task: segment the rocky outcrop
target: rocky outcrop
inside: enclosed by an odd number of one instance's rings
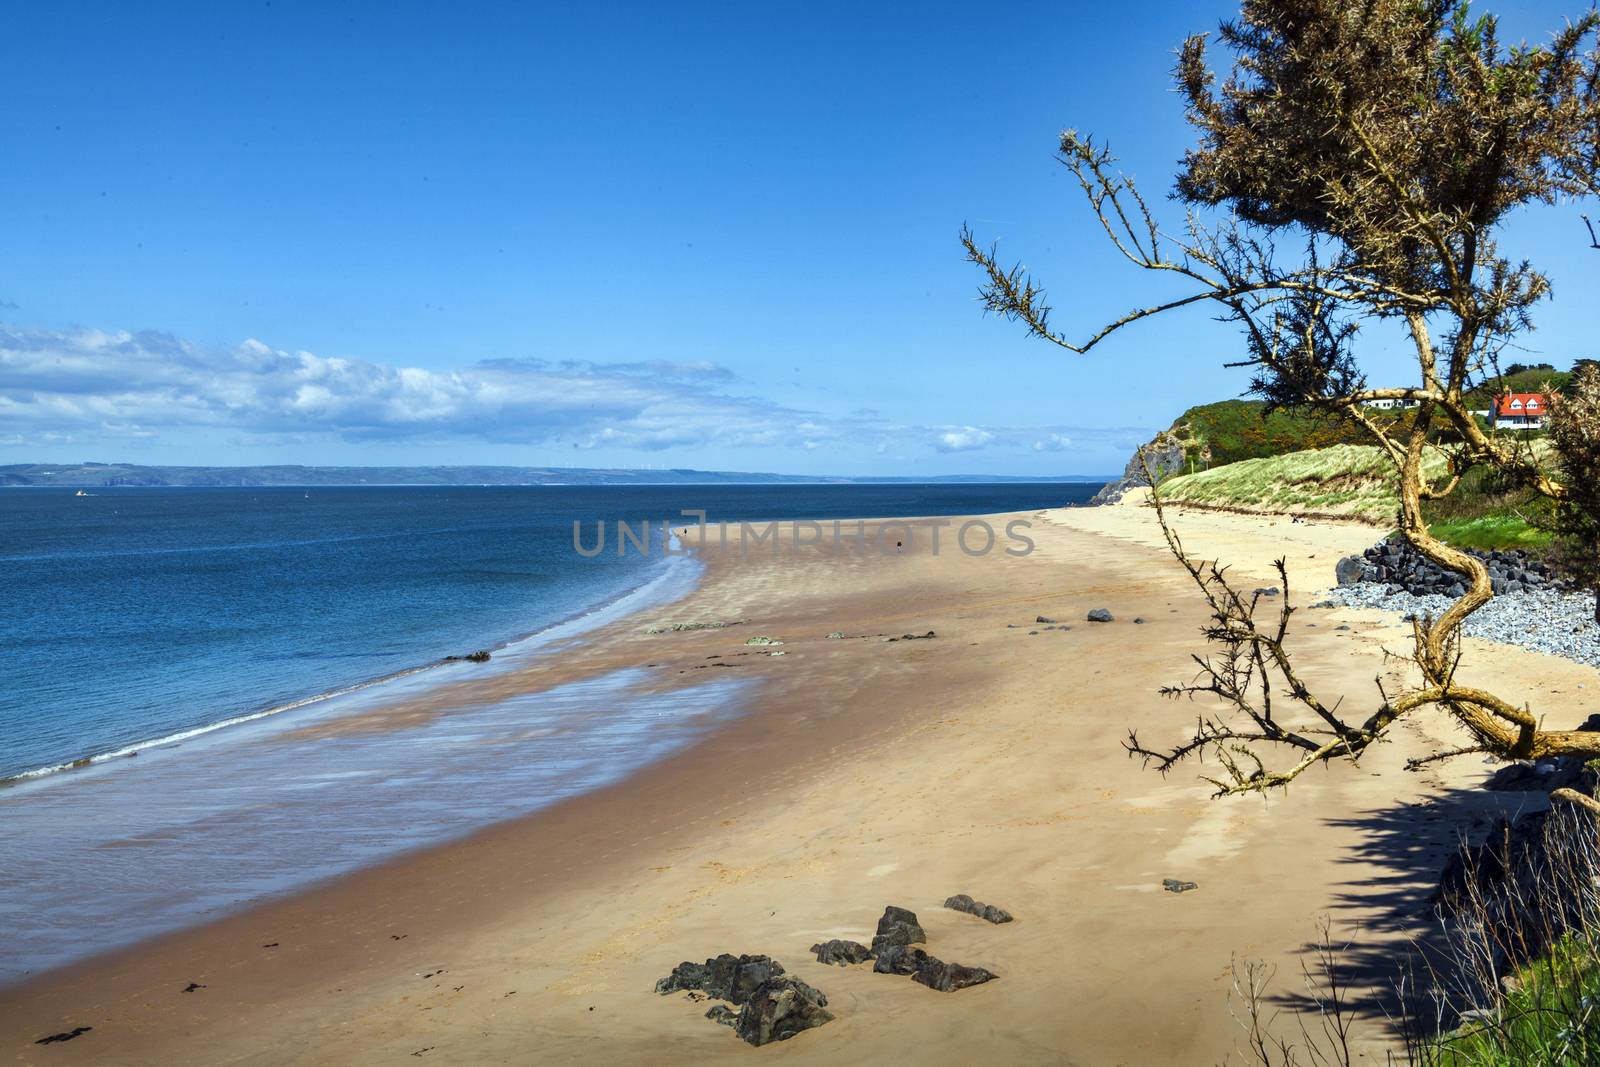
[[[951,992],[993,980],[998,976],[983,968],[944,962],[921,953],[922,959],[916,971],[912,976],[913,981],[942,992]]]
[[[804,981],[787,974],[781,964],[764,955],[740,955],[722,954],[701,964],[685,961],[674,968],[671,974],[657,982],[654,990],[662,995],[683,990],[728,1002],[740,1008],[737,1013],[725,1005],[714,1005],[705,1014],[707,1019],[733,1027],[740,1038],[755,1046],[788,1039],[798,1033],[831,1022],[835,1017],[826,1010],[827,997]]]
[[[1009,923],[1013,921],[1013,916],[1004,909],[977,901],[967,894],[957,894],[947,899],[943,904],[947,908],[973,915],[995,924]]]
[[[868,946],[849,940],[835,939],[813,945],[811,949],[820,964],[844,966],[862,963],[872,958],[872,952]]]
[[[1344,557],[1336,566],[1336,579],[1341,586],[1369,583],[1386,584],[1417,596],[1436,595],[1459,597],[1467,592],[1467,576],[1442,568],[1425,557],[1402,537],[1396,536],[1379,542],[1360,556]],[[1519,550],[1485,552],[1464,550],[1486,563],[1495,595],[1561,588],[1561,584],[1550,568]]]
[[[907,945],[887,946],[878,954],[874,963],[874,972],[911,977],[914,981],[942,992],[951,992],[974,985],[994,980],[997,976],[983,968],[950,963],[935,958],[922,949]]]
[[[827,997],[801,979],[785,975],[771,979],[754,989],[743,1006],[734,1024],[737,1035],[754,1047],[788,1039],[805,1030],[821,1026],[834,1019],[834,1015],[826,1010]]]
[[[671,974],[656,983],[655,992],[664,995],[679,991],[700,991],[710,997],[742,1005],[756,988],[775,977],[785,975],[785,970],[781,964],[765,955],[734,955],[725,953],[701,964],[685,961],[674,968]]]
[[[1144,447],[1144,459],[1158,480],[1188,469],[1189,462],[1184,443],[1172,428],[1158,433],[1153,441]],[[1145,474],[1137,451],[1126,466],[1121,478],[1105,485],[1088,504],[1094,506],[1116,503],[1131,489],[1149,486],[1149,481]]]

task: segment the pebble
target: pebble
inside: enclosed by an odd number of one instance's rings
[[[1594,595],[1590,593],[1562,593],[1545,590],[1496,596],[1466,620],[1462,630],[1470,636],[1511,644],[1600,668],[1600,628],[1594,621]],[[1416,596],[1392,586],[1363,583],[1331,589],[1326,604],[1349,607],[1385,609],[1406,616],[1440,616],[1454,601],[1443,595]]]

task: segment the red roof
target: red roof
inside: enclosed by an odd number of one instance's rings
[[[1513,393],[1500,398],[1495,405],[1496,414],[1501,417],[1542,417],[1547,409],[1544,394],[1532,393]]]

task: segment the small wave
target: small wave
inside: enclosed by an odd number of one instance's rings
[[[142,751],[172,745],[230,727],[266,718],[358,692],[430,670],[443,664],[435,663],[399,671],[374,679],[267,708],[125,746],[115,750],[10,775],[0,779],[0,787],[130,756]]]
[[[687,555],[667,555],[658,571],[644,582],[540,629],[490,646],[494,652],[527,653],[550,641],[575,637],[650,605],[664,593],[671,593],[677,580],[684,579],[682,591],[687,594],[699,572],[699,564]],[[128,744],[118,749],[0,777],[0,789],[64,772],[132,756],[138,752],[170,746],[231,727],[246,724],[347,696],[446,666],[449,661],[441,660],[392,672],[383,676],[144,741]],[[682,549],[675,534],[671,535],[669,544],[674,553]]]

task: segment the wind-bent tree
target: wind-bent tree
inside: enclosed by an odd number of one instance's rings
[[[963,229],[967,257],[987,275],[979,294],[987,310],[1023,324],[1032,335],[1079,354],[1142,320],[1194,305],[1208,305],[1241,329],[1252,391],[1270,404],[1351,420],[1389,457],[1398,478],[1400,531],[1425,557],[1468,578],[1469,590],[1439,617],[1416,623],[1414,656],[1422,682],[1405,693],[1381,693],[1377,707],[1358,719],[1314,695],[1295,673],[1286,645],[1292,606],[1268,624],[1255,619],[1255,601],[1230,588],[1220,567],[1191,560],[1161,516],[1171,546],[1214,610],[1199,681],[1168,692],[1215,695],[1230,711],[1200,721],[1193,737],[1172,750],[1153,751],[1130,736],[1129,749],[1166,769],[1192,753],[1214,754],[1226,770],[1218,793],[1258,791],[1287,784],[1312,765],[1360,755],[1402,717],[1432,707],[1450,714],[1472,737],[1460,751],[1526,758],[1565,753],[1600,755],[1600,733],[1544,730],[1534,711],[1457,681],[1461,624],[1494,596],[1486,565],[1429,534],[1422,502],[1448,496],[1473,467],[1487,466],[1560,503],[1572,492],[1522,439],[1495,434],[1470,412],[1467,394],[1498,378],[1497,353],[1531,325],[1530,312],[1551,290],[1545,274],[1497,248],[1495,229],[1514,209],[1596,193],[1596,137],[1600,127],[1600,18],[1592,9],[1541,46],[1505,47],[1492,17],[1471,17],[1463,0],[1246,0],[1238,20],[1220,27],[1233,67],[1221,83],[1208,64],[1206,36],[1190,37],[1180,51],[1175,79],[1198,137],[1177,174],[1173,198],[1188,207],[1182,227],[1170,233],[1106,148],[1071,129],[1061,135],[1058,158],[1073,175],[1111,243],[1132,265],[1183,285],[1173,298],[1131,311],[1077,341],[1055,328],[1044,291],[1022,267],[1003,266],[994,250]],[[1354,346],[1360,326],[1380,319],[1401,323],[1415,349],[1415,384],[1374,388],[1363,373]],[[1398,424],[1380,425],[1368,415],[1370,402],[1390,399],[1417,403]],[[1279,692],[1310,711],[1315,728],[1294,728],[1272,706]],[[1273,745],[1290,749],[1291,761],[1271,770],[1263,756]],[[1424,472],[1428,456],[1443,454],[1449,470],[1441,479]]]

